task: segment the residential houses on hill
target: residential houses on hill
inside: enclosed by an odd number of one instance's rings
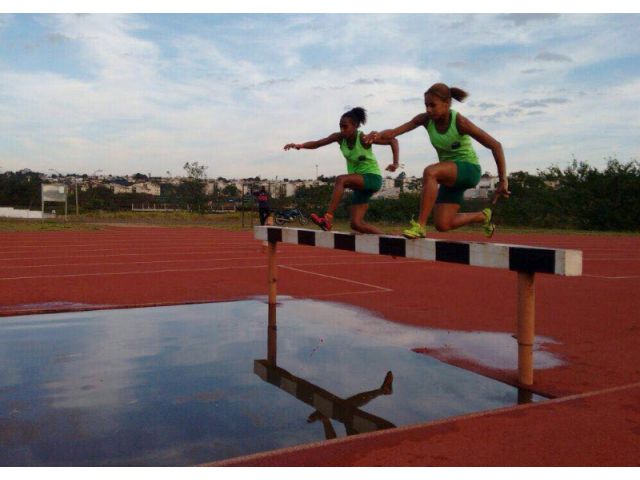
[[[148,177],[137,174],[132,176],[114,176],[110,175],[82,176],[70,176],[64,177],[64,182],[72,186],[77,183],[79,190],[86,191],[92,187],[102,186],[108,188],[115,194],[140,193],[158,197],[162,195],[164,185],[178,185],[186,179],[182,177]],[[217,191],[222,192],[232,185],[239,194],[249,193],[250,188],[263,187],[275,198],[289,197],[294,196],[297,189],[303,187],[312,187],[328,184],[323,180],[299,179],[295,180],[283,179],[226,179],[221,177],[217,179],[209,179],[205,181],[205,194],[210,195]],[[373,198],[397,198],[401,192],[419,191],[421,187],[421,178],[411,177],[401,175],[394,178],[388,176],[384,178],[381,189]],[[484,175],[476,188],[467,190],[464,198],[488,198],[495,189],[498,181],[497,177]],[[47,182],[55,182],[61,180],[60,176],[54,175],[43,175],[43,180]]]

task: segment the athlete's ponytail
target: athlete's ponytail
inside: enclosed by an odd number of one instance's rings
[[[436,83],[429,88],[424,94],[431,94],[437,96],[443,100],[448,101],[452,98],[460,102],[461,102],[468,97],[468,93],[465,91],[457,87],[449,87],[443,83]]]
[[[358,127],[365,124],[367,120],[367,114],[365,109],[361,107],[355,107],[342,115],[343,118],[346,117],[352,120],[354,124]]]

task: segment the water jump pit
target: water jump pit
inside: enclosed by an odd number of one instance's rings
[[[444,331],[393,324],[361,309],[342,304],[280,297],[277,308],[270,307],[261,299],[193,305],[20,316],[0,318],[0,466],[186,466],[350,435],[426,422],[518,404],[517,388],[441,362],[411,349],[456,348],[478,363],[513,368],[515,346],[510,334]],[[549,368],[561,363],[545,351],[536,352],[536,368]],[[532,395],[528,400],[541,402],[545,398]],[[537,338],[538,345],[553,340]]]

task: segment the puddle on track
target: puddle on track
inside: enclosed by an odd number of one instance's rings
[[[281,298],[277,309],[277,330],[268,327],[268,305],[258,300],[178,306],[7,317],[0,319],[0,466],[176,466],[191,465],[384,428],[391,428],[513,405],[518,401],[518,389],[411,351],[433,336],[433,331],[389,323],[364,310],[336,303]],[[273,310],[269,322],[276,322]]]

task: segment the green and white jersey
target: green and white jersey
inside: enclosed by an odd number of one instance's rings
[[[360,140],[361,135],[361,131],[358,130],[356,139],[353,148],[349,148],[346,139],[343,139],[340,143],[340,149],[347,162],[347,170],[349,174],[374,174],[381,175],[380,169],[372,148],[365,149]]]
[[[479,165],[478,158],[472,144],[472,138],[468,135],[461,135],[458,131],[456,122],[457,116],[457,112],[450,109],[450,123],[445,133],[439,133],[433,121],[429,120],[426,127],[431,143],[436,150],[440,162],[444,161],[465,162]]]

